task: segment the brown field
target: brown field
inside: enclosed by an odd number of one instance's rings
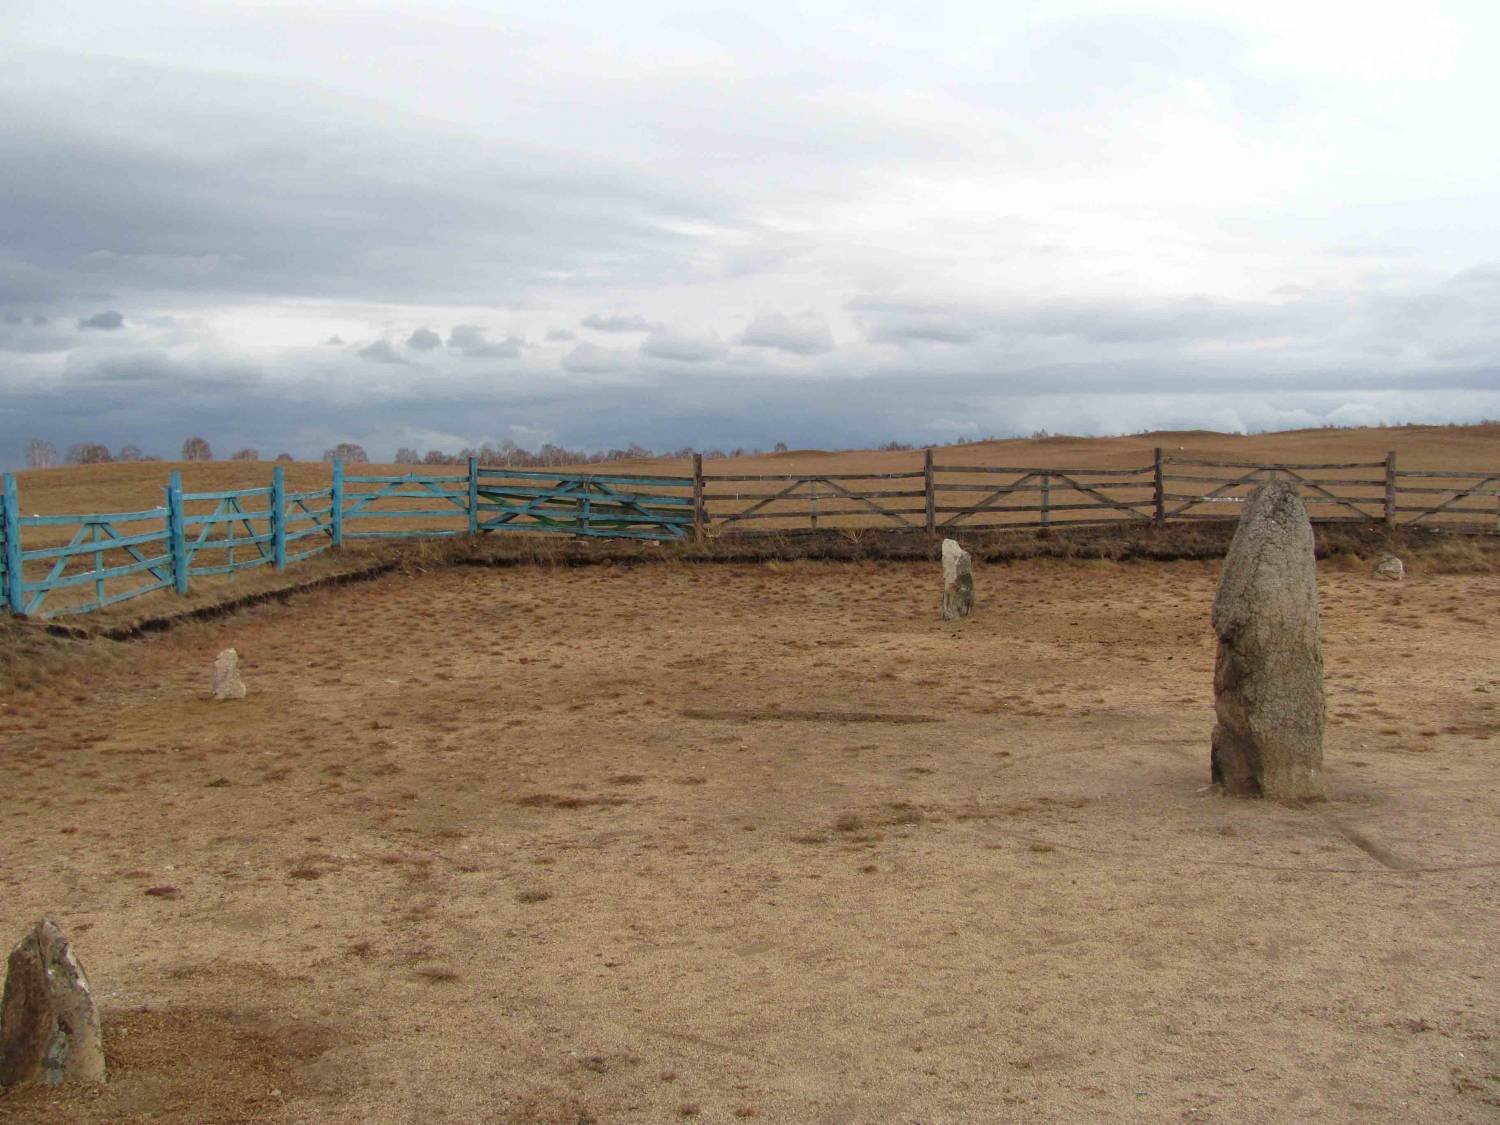
[[[114,659],[84,654],[0,707],[7,882],[0,936],[51,914],[74,939],[102,1004],[114,1080],[101,1092],[18,1091],[0,1099],[3,1121],[569,1122],[1494,1121],[1500,1112],[1500,792],[1493,761],[1500,683],[1493,636],[1500,577],[1414,568],[1406,584],[1380,583],[1354,562],[1325,564],[1320,575],[1329,688],[1328,801],[1307,807],[1224,799],[1206,790],[1213,640],[1207,625],[1216,564],[1029,561],[980,568],[977,616],[957,625],[938,621],[935,568],[902,563],[453,568],[320,592],[122,646]],[[228,705],[205,699],[211,657],[228,644],[242,652],[251,698]],[[1495,456],[1494,436],[1452,457]]]
[[[1311,486],[1300,486],[1314,520],[1380,522],[1385,494],[1383,467],[1368,467],[1394,449],[1402,470],[1500,472],[1500,424],[1478,426],[1306,431],[1248,436],[1207,433],[1158,433],[1103,439],[1059,437],[978,443],[935,450],[937,467],[1016,466],[1083,471],[1132,469],[1140,476],[1081,480],[1083,491],[1056,477],[1046,487],[1049,523],[1144,526],[1154,512],[1151,466],[1155,447],[1169,458],[1286,463],[1356,463],[1367,467],[1317,470],[1303,475],[1326,482],[1350,504],[1335,503]],[[849,532],[921,530],[925,516],[922,452],[796,452],[705,462],[709,538],[818,529]],[[25,514],[144,511],[162,503],[162,486],[173,469],[181,470],[187,493],[266,487],[272,470],[269,463],[213,462],[186,464],[145,463],[56,469],[20,474],[20,501]],[[1014,484],[1018,475],[937,472],[937,522],[945,533],[977,534],[984,527],[1014,528],[1036,524],[1044,486],[1036,479],[1000,496],[993,490]],[[426,494],[382,499],[368,509],[377,518],[346,519],[346,533],[466,529],[466,515],[449,502]],[[1500,531],[1500,484],[1492,480],[1423,525]],[[287,583],[264,567],[227,576],[193,577],[195,604],[218,602]],[[1480,486],[1480,478],[1403,478],[1398,496],[1400,522],[1449,498],[1440,490]],[[41,610],[48,614],[87,604],[97,595],[123,596],[152,584],[152,575],[141,573],[53,592]],[[1239,469],[1169,466],[1164,489],[1171,497],[1193,497],[1215,489],[1206,479],[1229,480],[1242,475]],[[558,468],[559,473],[691,474],[687,460],[659,460]],[[1233,502],[1185,503],[1171,498],[1164,509],[1173,519],[1222,521],[1238,514]],[[286,465],[288,493],[329,487],[330,466],[318,462]],[[168,590],[130,601],[109,616],[133,618],[171,612],[183,603]],[[466,474],[465,466],[420,467],[372,465],[348,467],[353,475]],[[25,527],[22,540],[28,549],[60,546],[74,533],[74,526]],[[121,550],[75,556],[66,574],[131,563]],[[714,481],[713,476],[829,474],[834,480],[790,485],[780,481]],[[256,521],[235,526],[235,535],[266,534],[264,496],[243,502]],[[313,570],[294,562],[295,573],[313,575],[365,565],[365,561],[321,559]],[[160,515],[115,525],[120,536],[161,532]],[[234,561],[222,550],[203,550],[193,565],[212,566]],[[30,582],[44,577],[52,563],[35,560],[26,565]],[[188,501],[189,517],[213,512],[216,501]],[[402,514],[431,509],[453,512],[449,519]],[[293,552],[327,542],[321,535],[289,546]],[[350,482],[348,504],[354,495],[380,486]],[[760,499],[787,488],[795,494],[763,505]],[[239,563],[257,558],[257,548],[240,547]],[[651,491],[689,495],[692,489],[652,486]],[[1225,500],[1246,495],[1252,482],[1231,489]],[[1131,513],[1101,504],[1105,500],[1136,506]],[[840,488],[875,497],[863,500],[836,494]],[[146,549],[152,555],[166,551],[159,542]],[[978,504],[984,512],[963,514]]]
[[[1243,435],[1205,431],[1163,432],[1108,438],[1055,437],[1002,440],[939,448],[934,454],[939,462],[985,465],[1121,468],[1149,464],[1156,446],[1175,457],[1276,462],[1377,461],[1394,449],[1403,469],[1500,470],[1500,423],[1469,426],[1413,426],[1359,429],[1322,429]],[[21,471],[17,478],[25,511],[49,514],[136,510],[161,503],[167,476],[173,469],[183,471],[185,488],[193,492],[259,487],[270,480],[271,462],[147,463]],[[882,473],[907,471],[921,466],[921,452],[837,451],[797,450],[789,453],[705,461],[706,474]],[[561,471],[691,474],[686,460],[658,459],[597,466],[564,466]],[[328,464],[301,462],[285,465],[289,490],[327,488],[330,478]],[[374,474],[408,472],[457,473],[462,467],[373,464],[362,470]]]

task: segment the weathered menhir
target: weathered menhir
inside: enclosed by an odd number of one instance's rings
[[[3,998],[0,1004],[0,1088],[26,1083],[103,1082],[106,1074],[100,1023],[88,980],[66,937],[52,921],[43,918],[9,955]]]
[[[1212,738],[1212,779],[1231,795],[1297,799],[1315,798],[1323,795],[1322,758],[1325,705],[1313,534],[1307,511],[1290,483],[1274,482],[1262,486],[1247,501],[1226,558],[1211,620],[1219,641],[1214,679],[1217,721]]]

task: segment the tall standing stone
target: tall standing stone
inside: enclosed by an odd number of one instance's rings
[[[942,543],[942,557],[944,580],[942,615],[946,621],[968,616],[973,611],[975,599],[971,557],[954,539],[944,539]]]
[[[1313,535],[1306,509],[1290,483],[1272,482],[1261,486],[1247,501],[1223,567],[1212,618],[1218,641],[1215,682],[1217,724],[1212,734],[1212,779],[1232,795],[1297,799],[1323,795],[1322,750],[1325,709]]]
[[[53,922],[43,918],[10,954],[0,1014],[0,1086],[8,1087],[22,1083],[104,1082],[105,1064],[99,1020],[87,978],[67,939]]]
[[[220,652],[214,661],[213,674],[213,698],[217,700],[245,699],[247,689],[239,673],[237,650],[230,648]]]

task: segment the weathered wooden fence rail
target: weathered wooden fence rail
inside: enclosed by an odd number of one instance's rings
[[[471,460],[465,473],[349,474],[335,461],[328,488],[287,492],[282,466],[273,467],[268,487],[185,493],[179,473],[172,473],[160,507],[128,512],[80,515],[24,515],[13,474],[5,474],[0,495],[0,592],[12,613],[50,616],[94,610],[169,587],[187,595],[192,578],[227,577],[268,564],[279,570],[352,540],[408,539],[499,533],[530,533],[659,541],[832,529],[890,529],[949,534],[992,529],[1132,524],[1235,518],[1237,506],[1259,485],[1274,478],[1294,482],[1316,522],[1379,522],[1500,533],[1500,471],[1400,470],[1394,452],[1380,461],[1294,464],[1174,458],[1156,449],[1151,463],[1119,469],[940,464],[928,449],[917,466],[900,472],[751,474],[705,473],[701,457],[694,456],[691,475],[580,474],[483,466]]]

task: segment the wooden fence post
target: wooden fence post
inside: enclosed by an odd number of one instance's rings
[[[935,532],[935,492],[934,485],[933,450],[929,447],[924,450],[925,528],[928,533]]]
[[[1155,505],[1153,522],[1159,525],[1165,522],[1165,502],[1163,460],[1161,447],[1155,447],[1154,452],[1154,499]]]
[[[6,472],[3,477],[3,490],[0,494],[0,516],[3,520],[6,590],[7,604],[14,614],[23,614],[25,609],[24,585],[17,485],[14,474]]]
[[[181,472],[170,473],[169,483],[166,488],[167,512],[167,529],[175,592],[182,597],[189,593],[189,563],[187,550]]]
[[[331,546],[336,549],[341,548],[343,544],[343,511],[345,486],[344,477],[344,464],[342,458],[334,458],[330,496],[330,509]]]
[[[273,467],[270,503],[270,515],[273,544],[274,565],[277,571],[284,571],[286,566],[285,486],[283,466],[277,465]]]
[[[1393,449],[1387,453],[1385,469],[1385,495],[1384,514],[1385,522],[1388,527],[1393,527],[1396,522],[1397,480],[1396,453]]]
[[[478,458],[472,455],[468,460],[468,534],[472,536],[478,534]]]
[[[693,515],[693,535],[695,543],[702,543],[705,535],[706,514],[704,494],[704,484],[701,453],[693,452],[692,459],[693,482],[692,489]]]
[[[1040,521],[1044,526],[1051,523],[1050,500],[1050,475],[1044,472],[1041,476],[1041,494]]]

